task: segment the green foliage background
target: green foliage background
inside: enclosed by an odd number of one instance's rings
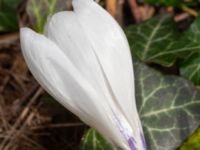
[[[16,12],[17,6],[19,2],[19,0],[0,0],[0,32],[8,32],[17,31],[19,27],[18,26],[18,21]]]

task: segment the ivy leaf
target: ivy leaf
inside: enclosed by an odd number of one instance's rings
[[[179,63],[180,69],[180,71],[181,75],[188,79],[192,81],[197,85],[199,85],[200,83],[200,51],[198,52],[191,52],[183,61]],[[192,24],[189,29],[185,32],[184,37],[185,38],[186,38],[198,46],[200,46],[200,14]]]
[[[79,149],[84,150],[114,150],[112,146],[94,129],[89,129],[84,136],[81,143],[81,148]]]
[[[200,92],[196,89],[192,83],[182,78],[174,76],[164,75],[160,74],[160,73],[141,64],[137,64],[135,68],[136,82],[136,96],[138,109],[143,126],[146,139],[149,150],[173,150],[177,149],[184,140],[191,134],[196,130],[200,123]]]
[[[184,37],[190,39],[188,40],[192,41],[196,43],[200,42],[200,15],[198,15],[195,20],[191,25],[189,29],[184,33]]]
[[[151,62],[160,64],[166,66],[170,66],[174,64],[177,58],[184,58],[189,55],[193,52],[200,52],[200,44],[193,42],[188,38],[187,38],[180,36],[180,38],[176,35],[178,35],[173,19],[169,16],[160,16],[151,19],[139,24],[130,26],[126,29],[125,29],[130,45],[132,52],[142,61],[147,63]]]
[[[192,81],[197,85],[200,85],[200,53],[191,53],[188,57],[183,60],[182,61],[180,65],[180,74],[184,77]]]
[[[192,83],[182,78],[174,76],[168,75],[164,75],[154,70],[143,64],[137,63],[135,64],[136,92],[137,106],[142,123],[147,144],[148,150],[174,150],[178,148],[186,138],[190,135],[196,130],[200,123],[200,92],[196,89]],[[85,141],[85,144],[92,145],[92,139]],[[88,149],[93,150],[92,147]]]
[[[168,65],[172,64],[175,58],[172,54],[166,54],[169,48],[170,49],[174,42],[176,38],[176,28],[171,16],[158,16],[142,23],[136,25],[132,25],[126,28],[125,31],[129,41],[132,52],[142,61],[145,62],[156,62],[160,64],[167,65]]]

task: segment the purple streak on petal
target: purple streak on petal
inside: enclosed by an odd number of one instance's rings
[[[134,144],[135,143],[133,138],[132,137],[128,139],[128,143],[130,148],[132,149],[130,150],[137,150]]]
[[[127,141],[130,149],[128,150],[138,150],[135,146],[135,144],[133,143],[135,143],[133,138],[129,138]],[[116,149],[121,150],[125,150],[119,147]]]
[[[145,150],[147,150],[147,148],[145,140],[143,133],[140,133],[142,143]]]
[[[135,146],[136,141],[134,139],[131,135],[130,131],[125,127],[123,125],[120,121],[118,117],[113,113],[114,115],[114,120],[121,133],[127,142],[130,148],[130,150],[138,150]]]

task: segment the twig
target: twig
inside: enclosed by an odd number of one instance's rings
[[[185,13],[180,14],[175,16],[174,18],[175,22],[179,22],[189,17],[189,14],[185,12]]]
[[[17,67],[14,65],[13,65],[11,69],[11,70],[3,69],[0,69],[0,73],[6,74],[5,78],[4,79],[3,83],[0,87],[0,95],[4,90],[5,88],[9,81],[10,81],[11,77],[16,81],[23,90],[25,90],[25,86],[22,82],[22,80],[18,77],[20,76],[15,75],[15,74],[12,70],[13,70]],[[14,84],[13,86],[15,86]]]
[[[3,106],[2,107],[0,103],[0,112],[1,118],[3,125],[4,129],[7,130],[9,129],[10,125],[8,121],[6,119]],[[1,97],[0,100],[2,101]]]
[[[142,15],[139,8],[137,3],[136,0],[128,0],[129,3],[131,8],[132,13],[136,21],[137,22],[143,21],[142,20]]]
[[[116,15],[116,19],[121,26],[123,26],[123,7],[125,0],[118,0],[117,3],[117,8]]]
[[[13,43],[16,43],[19,39],[19,33],[8,33],[10,34],[2,35],[0,37],[0,48],[4,48],[5,47],[6,48],[10,46],[8,45],[13,45]]]
[[[183,6],[181,7],[183,11],[184,11],[193,16],[196,17],[198,16],[198,12],[197,12],[194,10],[190,8],[185,5],[181,5]]]
[[[46,128],[65,128],[78,126],[82,126],[85,124],[81,123],[65,123],[61,124],[50,124],[41,126],[31,127],[32,130],[36,130]]]
[[[33,86],[24,96],[19,99],[18,100],[17,102],[19,103],[15,103],[13,106],[16,108],[12,108],[16,111],[15,112],[16,115],[19,114],[21,106],[25,103],[29,101],[26,101],[31,98],[36,91],[37,91],[40,86],[37,82],[33,85]]]
[[[23,135],[20,135],[20,137],[24,138],[24,139],[33,145],[37,147],[37,150],[47,150],[45,148],[33,140]]]
[[[1,86],[0,87],[0,93],[1,95],[4,90],[10,79],[10,76],[8,74],[4,79],[4,80]]]
[[[26,127],[28,120],[32,120],[34,117],[34,113],[31,113],[26,119],[23,123],[19,130],[17,131],[15,131],[15,135],[11,138],[14,140],[10,140],[10,141],[6,146],[4,149],[5,150],[10,150],[13,145],[14,145],[15,141],[21,137],[25,139],[27,139],[25,140],[31,143],[38,148],[42,150],[44,150],[44,148],[37,143],[31,139],[27,137],[23,134],[23,132],[26,128]]]
[[[43,91],[42,87],[41,89],[40,87],[32,98],[27,105],[27,107],[25,107],[23,111],[22,111],[20,115],[16,121],[14,125],[13,125],[11,130],[10,133],[7,138],[5,138],[1,144],[0,150],[1,149],[7,150],[3,148],[6,147],[7,149],[6,144],[8,141],[9,143],[9,140],[11,137],[12,139],[15,134],[15,130],[20,126],[22,122],[28,114],[30,110],[30,108],[38,97],[40,96]]]
[[[117,0],[106,0],[106,8],[110,14],[114,17],[116,17],[117,7]]]

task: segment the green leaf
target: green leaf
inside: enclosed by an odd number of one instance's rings
[[[200,123],[200,91],[198,91],[192,83],[180,77],[173,76],[169,75],[164,75],[154,70],[143,64],[137,63],[135,64],[136,92],[137,106],[142,123],[147,144],[148,150],[174,150],[178,148],[186,138],[190,135],[196,130]],[[92,144],[92,139],[85,141],[85,144]],[[88,149],[93,150],[92,147]]]
[[[156,5],[160,5],[173,6],[179,6],[182,1],[180,0],[144,0],[146,4],[147,3]]]
[[[200,93],[194,86],[191,82],[189,82],[182,78],[174,76],[163,75],[156,71],[146,66],[141,64],[137,64],[135,68],[136,84],[136,96],[138,109],[142,122],[147,143],[149,150],[174,150],[180,146],[180,145],[189,135],[193,133],[195,129],[199,126],[200,122]]]
[[[50,16],[56,12],[66,9],[66,0],[29,0],[27,6],[27,12],[31,21],[31,23],[34,29],[38,32],[42,32],[47,19]]]
[[[0,32],[8,32],[17,31],[18,29],[18,23],[17,18],[15,14],[16,13],[8,12],[1,12],[0,10],[0,21],[1,19],[0,24]]]
[[[194,134],[184,143],[180,149],[181,150],[199,150],[200,148],[200,129],[199,129],[194,133],[196,134]]]
[[[183,61],[182,59],[180,63],[179,62],[180,70],[181,75],[188,79],[192,81],[197,85],[200,85],[200,50],[197,52],[191,52]],[[200,46],[200,14],[192,24],[188,30],[184,33],[184,37],[183,38],[190,40],[190,42],[197,46]]]
[[[158,5],[171,6],[178,7],[180,8],[182,4],[189,6],[197,6],[198,4],[199,3],[195,0],[186,1],[182,0],[144,0],[144,2],[149,4]]]
[[[184,77],[192,81],[197,85],[200,85],[200,53],[191,53],[188,57],[183,60],[182,61],[180,67],[180,74]]]
[[[83,150],[114,150],[112,146],[104,139],[102,137],[95,129],[89,129],[84,136],[82,140],[81,147],[80,149]]]
[[[176,40],[176,30],[175,25],[171,16],[158,16],[139,24],[130,26],[129,27],[125,29],[126,34],[128,38],[132,52],[142,61],[145,62],[154,62],[165,65],[170,65],[174,62],[175,58],[175,56],[169,52],[172,46]]]
[[[196,43],[200,42],[200,15],[197,16],[199,17],[196,17],[195,21],[191,24],[190,28],[184,33],[184,38],[187,38],[191,41]]]
[[[0,32],[8,32],[17,31],[18,29],[18,21],[16,13],[16,8],[19,2],[19,0],[0,0]]]
[[[0,10],[3,11],[14,11],[17,7],[18,3],[19,5],[20,0],[0,0]]]
[[[182,37],[183,36],[178,37],[177,28],[176,30],[175,24],[173,20],[170,16],[160,16],[151,19],[139,24],[130,26],[129,27],[125,29],[130,45],[132,52],[142,61],[147,63],[151,62],[160,64],[166,66],[170,66],[174,64],[178,57],[179,58],[184,58],[189,55],[193,52],[200,52],[200,44],[193,42],[188,38]]]

